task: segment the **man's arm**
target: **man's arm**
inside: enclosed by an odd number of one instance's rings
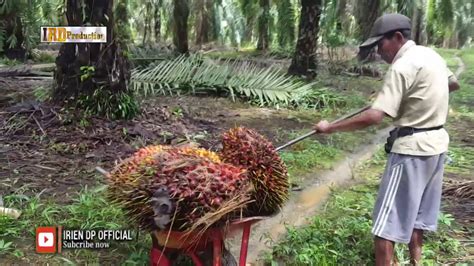
[[[385,116],[397,117],[404,91],[410,86],[411,86],[412,80],[406,77],[403,72],[396,68],[390,68],[386,75],[384,84],[381,90],[378,94],[371,108],[363,112],[358,116],[332,124],[327,121],[321,121],[313,128],[320,133],[330,133],[344,131],[351,131],[365,128],[372,125],[379,124]]]
[[[385,113],[379,110],[371,108],[363,112],[359,115],[349,119],[341,121],[337,123],[331,124],[328,121],[324,120],[315,125],[314,129],[320,133],[331,133],[345,131],[352,131],[365,128],[374,125],[379,124],[383,119],[386,115]]]

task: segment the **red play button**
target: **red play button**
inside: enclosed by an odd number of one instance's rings
[[[36,249],[37,253],[55,253],[56,251],[56,228],[54,227],[38,227],[36,231]]]

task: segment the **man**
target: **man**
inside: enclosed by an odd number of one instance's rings
[[[392,147],[387,147],[389,153],[387,165],[381,181],[377,200],[374,208],[372,233],[374,233],[376,265],[391,265],[395,242],[408,244],[413,265],[419,263],[421,256],[423,231],[436,231],[440,205],[444,158],[448,147],[449,137],[443,126],[447,120],[449,92],[457,90],[459,85],[452,72],[448,70],[445,61],[432,49],[417,45],[410,39],[411,23],[409,18],[399,14],[386,14],[376,20],[371,31],[371,37],[360,46],[361,49],[367,49],[377,46],[377,52],[383,60],[392,65],[385,76],[384,84],[370,109],[353,118],[333,124],[324,120],[315,125],[315,130],[321,133],[331,133],[341,131],[350,131],[363,128],[380,123],[387,115],[391,118],[396,129],[391,132]]]

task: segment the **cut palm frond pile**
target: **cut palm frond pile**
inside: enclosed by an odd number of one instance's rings
[[[152,94],[159,94],[170,95],[188,93],[208,93],[212,91],[216,93],[226,92],[234,101],[237,96],[249,100],[255,100],[261,105],[287,105],[296,97],[301,97],[302,94],[308,93],[313,85],[282,74],[279,70],[272,68],[263,69],[251,63],[232,62],[228,60],[222,63],[197,55],[192,55],[188,57],[181,56],[171,60],[160,62],[142,69],[134,69],[132,72],[131,84],[136,91],[141,92],[145,95]]]
[[[443,195],[453,197],[457,199],[474,199],[474,181],[468,181],[464,182],[458,182],[451,184],[447,185],[443,190]]]

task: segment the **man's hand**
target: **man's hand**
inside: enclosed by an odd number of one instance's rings
[[[313,127],[318,133],[332,133],[331,129],[331,125],[327,120],[323,120],[321,121]]]
[[[359,115],[348,119],[337,122],[333,122],[331,123],[325,120],[319,122],[312,128],[319,133],[332,133],[344,131],[351,131],[365,128],[372,125],[379,124],[384,118],[387,115],[382,111],[370,108]]]
[[[449,91],[450,93],[459,89],[460,87],[459,83],[455,80],[450,80],[448,85],[449,89]]]

